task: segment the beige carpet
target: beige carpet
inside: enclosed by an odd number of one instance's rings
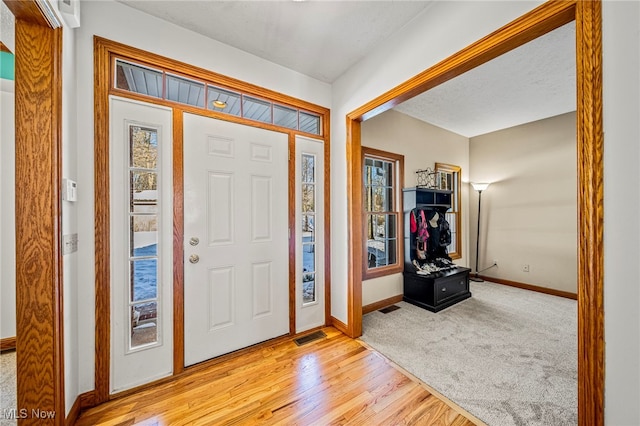
[[[362,340],[490,426],[560,426],[577,424],[577,306],[576,301],[487,282],[481,283],[471,282],[473,297],[438,313],[433,313],[405,302],[397,303],[402,308],[386,314],[377,311],[364,315]]]
[[[3,426],[15,425],[18,423],[13,419],[6,419],[4,415],[10,413],[7,410],[15,409],[17,404],[16,393],[16,355],[15,351],[11,351],[0,354],[0,425]]]

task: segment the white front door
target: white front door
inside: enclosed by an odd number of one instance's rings
[[[324,260],[324,146],[323,141],[297,136],[296,141],[296,234],[297,238],[296,245],[296,332],[301,332],[325,324]]]
[[[185,365],[191,365],[289,332],[288,135],[280,133],[185,113],[184,118],[184,286]]]

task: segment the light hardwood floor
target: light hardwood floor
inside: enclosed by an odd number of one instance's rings
[[[109,402],[82,413],[76,425],[209,425],[256,424],[279,425],[319,425],[342,424],[365,425],[475,425],[459,409],[430,393],[424,385],[409,377],[378,353],[332,328],[325,328],[326,338],[298,346],[290,339],[281,339],[275,343],[244,352],[241,356],[232,356],[223,361],[200,366],[172,381]]]

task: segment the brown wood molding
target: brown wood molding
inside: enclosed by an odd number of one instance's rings
[[[362,184],[362,157],[361,134],[361,121],[347,117],[347,134],[346,149],[348,214],[347,213],[349,247],[348,256],[347,307],[348,322],[346,330],[338,328],[350,337],[355,338],[362,334],[362,296],[363,232],[363,226],[362,209],[363,203]]]
[[[324,257],[325,305],[325,325],[330,325],[331,321],[331,200],[331,159],[330,155],[331,147],[330,139],[325,139],[324,148],[324,240],[325,244]],[[323,135],[330,135],[330,111],[328,111],[323,121]]]
[[[16,80],[15,84],[16,132],[15,136],[16,156],[16,224],[16,303],[17,311],[16,340],[17,362],[17,406],[29,410],[36,409],[58,413],[55,418],[45,424],[64,424],[64,375],[62,273],[60,196],[61,178],[61,66],[62,32],[17,17],[15,31],[16,48],[15,65]],[[23,7],[33,8],[32,2],[21,2],[20,12],[24,12]],[[24,419],[23,424],[35,424],[38,419]]]
[[[376,98],[347,115],[349,119],[361,121],[371,118],[423,92],[439,85],[551,31],[575,19],[575,0],[559,1],[551,0],[481,39]]]
[[[571,21],[576,19],[577,93],[578,181],[579,185],[578,204],[579,251],[578,270],[578,424],[604,424],[604,370],[603,245],[603,204],[602,45],[602,32],[601,1],[549,1],[409,80],[376,98],[347,115],[347,147],[349,251],[348,294],[349,330],[354,331],[361,327],[361,293],[360,258],[361,238],[355,230],[362,228],[357,218],[361,216],[361,188],[356,184],[360,179],[360,122],[387,110],[416,95],[421,93]]]
[[[183,150],[184,146],[183,127],[184,115],[182,111],[174,108],[172,117],[173,121],[173,299],[173,374],[180,374],[184,369],[184,253],[184,165],[183,161],[184,155]]]
[[[5,44],[0,41],[0,51],[4,52],[13,53]]]
[[[569,292],[548,288],[514,281],[482,275],[479,276],[486,281],[509,286],[528,290],[551,295],[562,297],[570,299],[577,300],[577,294]]]
[[[66,415],[65,424],[67,426],[71,426],[75,424],[82,411],[94,407],[98,404],[96,402],[95,391],[90,391],[78,395],[67,416]]]
[[[403,294],[395,296],[366,305],[362,307],[362,314],[364,315],[386,307],[402,301],[403,299]]]
[[[50,28],[49,23],[44,16],[40,8],[35,0],[3,0],[14,16],[16,20],[20,20],[39,26]]]
[[[330,317],[331,322],[331,326],[332,326],[340,331],[346,335],[347,333],[348,328],[346,324],[334,317]]]
[[[108,96],[111,78],[109,54],[107,49],[94,37],[94,137],[95,141],[94,150],[94,172],[95,244],[95,301],[96,305],[95,314],[95,369],[94,374],[96,403],[106,402],[109,398],[110,388],[109,380],[110,376],[110,291],[110,185],[109,162],[109,101]]]
[[[288,165],[289,169],[288,190],[288,227],[290,231],[289,244],[289,259],[296,259],[296,244],[297,240],[296,231],[296,179],[295,168],[297,155],[296,146],[296,138],[294,134],[289,134],[288,143]],[[296,297],[296,261],[289,261],[289,289],[288,293],[289,301],[289,334],[292,335],[296,333],[296,306],[297,302]],[[291,178],[293,170],[293,178]]]
[[[579,254],[578,263],[578,420],[581,425],[591,424],[604,425],[604,376],[605,372],[604,339],[604,266],[603,231],[603,145],[602,56],[602,22],[600,1],[581,1],[577,3],[576,20],[577,46],[577,100],[578,178],[579,185],[578,202]]]
[[[16,336],[12,337],[4,338],[0,339],[0,351],[5,351],[12,350],[16,349]]]

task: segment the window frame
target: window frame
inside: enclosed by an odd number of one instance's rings
[[[455,243],[456,251],[447,253],[449,257],[454,260],[462,258],[462,241],[461,218],[462,214],[461,193],[461,167],[459,166],[443,163],[435,163],[435,172],[443,172],[452,174],[452,207],[447,212],[447,214],[455,214]],[[454,211],[454,206],[457,209]]]
[[[363,176],[361,184],[363,189],[362,212],[363,216],[362,231],[363,238],[362,281],[366,280],[399,273],[403,272],[404,268],[404,247],[402,193],[404,186],[404,157],[403,155],[380,150],[363,146],[361,153],[361,160]],[[367,218],[371,213],[394,214],[396,218],[396,263],[371,269],[368,267],[367,227],[368,222]],[[386,161],[393,164],[393,206],[391,211],[387,212],[369,212],[364,205],[365,183],[365,160],[368,158]]]

